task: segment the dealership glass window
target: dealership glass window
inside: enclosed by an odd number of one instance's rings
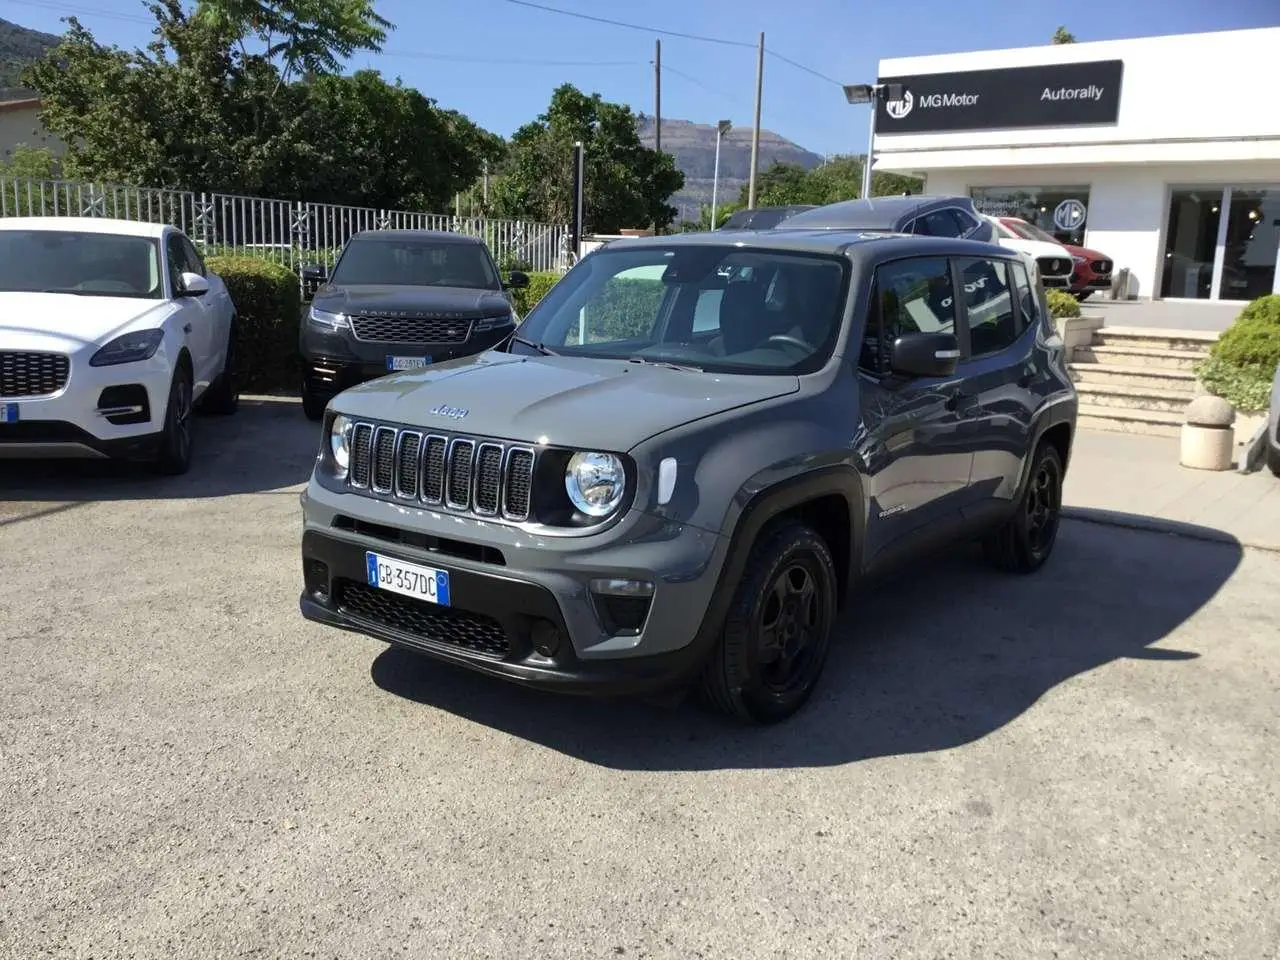
[[[1234,300],[1252,300],[1272,293],[1276,286],[1277,255],[1280,248],[1280,188],[1258,189],[1233,188],[1229,192],[1227,225],[1223,246],[1220,298]]]
[[[1015,217],[1031,223],[1054,236],[1059,242],[1082,245],[1087,226],[1090,189],[1088,185],[1067,186],[988,186],[971,188],[970,195],[979,211],[992,217]]]
[[[1221,216],[1222,188],[1173,190],[1171,196],[1165,241],[1165,252],[1161,285],[1161,296],[1166,298],[1211,299],[1216,245]]]

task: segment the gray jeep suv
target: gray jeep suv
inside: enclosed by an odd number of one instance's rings
[[[322,447],[303,499],[301,612],[309,619],[416,649],[433,657],[533,686],[565,691],[630,694],[684,687],[699,677],[714,703],[744,721],[777,722],[798,710],[815,688],[851,585],[962,538],[981,538],[987,557],[1003,570],[1031,573],[1045,563],[1054,545],[1078,402],[1042,295],[1016,253],[990,243],[915,236],[789,230],[708,233],[616,241],[575,265],[505,343],[472,357],[381,378],[338,394],[324,414]]]

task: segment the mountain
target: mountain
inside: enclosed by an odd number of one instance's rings
[[[662,118],[662,149],[674,155],[677,167],[685,174],[685,187],[678,193],[667,201],[679,211],[677,219],[696,218],[700,203],[710,203],[715,164],[716,126]],[[732,129],[722,138],[718,198],[720,203],[737,200],[740,191],[749,182],[752,130],[750,126]],[[773,132],[761,128],[758,169],[762,173],[776,162],[797,164],[808,171],[823,163],[823,157],[805,149]],[[650,147],[654,145],[654,123],[651,117],[643,116],[638,130],[642,143]]]
[[[34,96],[33,92],[20,87],[20,74],[29,63],[43,57],[45,53],[59,42],[60,38],[54,35],[37,31],[0,19],[0,100],[8,100]]]

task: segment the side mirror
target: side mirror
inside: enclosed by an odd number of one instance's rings
[[[955,371],[960,357],[959,343],[953,333],[914,333],[898,337],[893,344],[890,361],[891,371],[912,378],[930,378],[951,376]]]
[[[327,269],[322,264],[307,264],[302,267],[302,280],[309,282],[322,283],[327,277]]]
[[[198,297],[207,294],[210,288],[210,284],[206,278],[198,274],[184,271],[181,275],[181,287],[175,294],[180,297]]]
[[[529,275],[521,271],[511,271],[508,278],[503,285],[504,289],[519,289],[528,288],[530,281]]]

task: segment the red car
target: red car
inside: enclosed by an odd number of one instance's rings
[[[1083,301],[1095,290],[1108,290],[1112,281],[1113,260],[1101,252],[1061,241],[1041,228],[1023,219],[1011,217],[999,217],[1000,222],[1024,239],[1055,243],[1065,247],[1073,258],[1075,265],[1069,290],[1078,300]]]

